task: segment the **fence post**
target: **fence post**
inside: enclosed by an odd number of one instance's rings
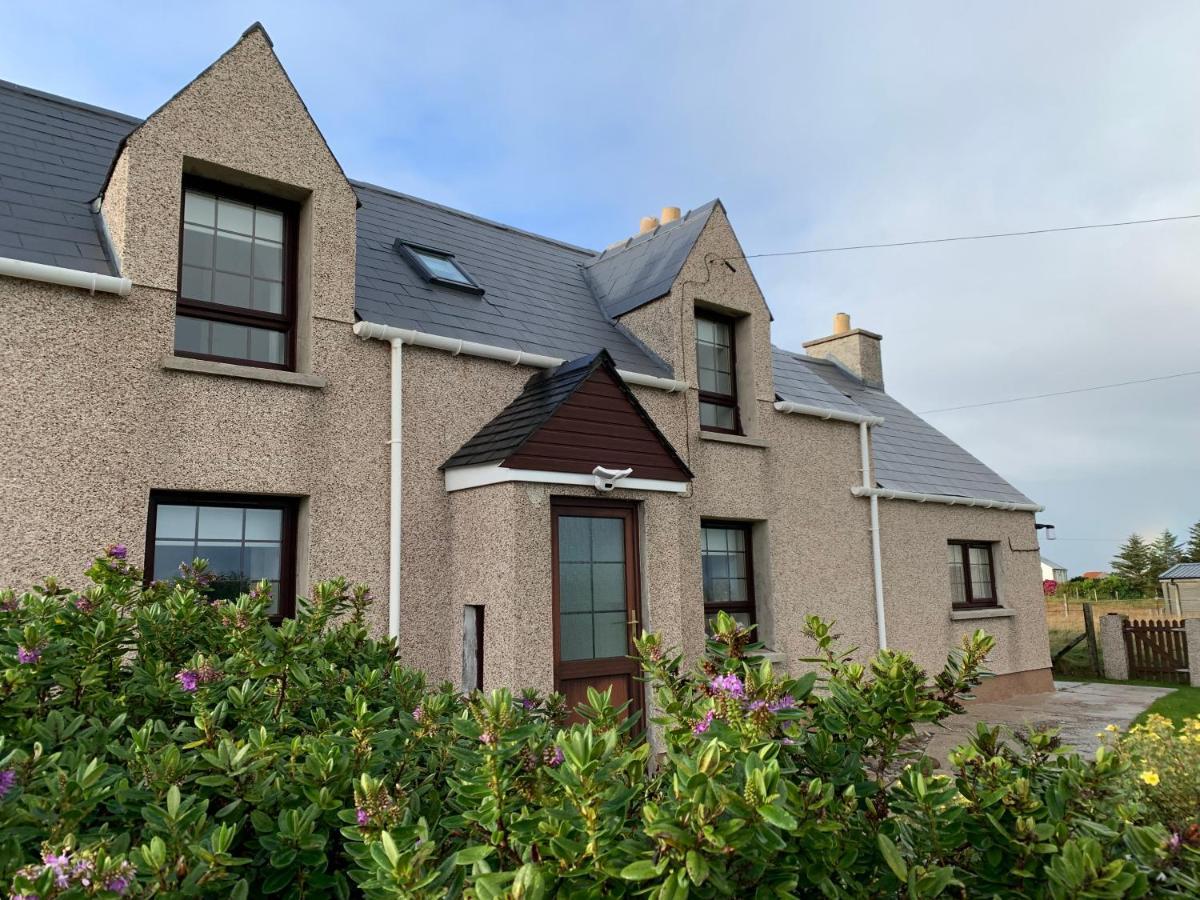
[[[1186,645],[1187,649],[1189,670],[1189,684],[1194,687],[1200,687],[1200,619],[1191,618],[1184,620]]]
[[[1102,675],[1099,649],[1092,604],[1084,602],[1082,609],[1092,675],[1098,677]]]
[[[1103,656],[1103,676],[1112,680],[1129,680],[1129,669],[1123,633],[1123,617],[1115,613],[1110,613],[1101,617],[1101,644]]]

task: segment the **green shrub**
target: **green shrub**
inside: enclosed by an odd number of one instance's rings
[[[210,600],[204,565],[190,566],[178,582],[146,588],[115,546],[88,570],[91,586],[76,594],[49,580],[21,597],[0,593],[0,877],[15,896],[443,897],[931,896],[1118,897],[1158,893],[1194,897],[1200,888],[1195,820],[1160,823],[1124,753],[1100,752],[1091,762],[1067,752],[1049,732],[1008,747],[986,726],[952,757],[953,775],[935,775],[920,754],[915,729],[945,720],[977,681],[992,639],[977,632],[931,680],[903,653],[883,651],[865,665],[840,650],[829,625],[813,618],[804,625],[816,648],[811,674],[793,680],[778,673],[730,618],[720,617],[705,657],[690,670],[652,634],[637,645],[655,700],[654,740],[594,691],[571,727],[561,697],[499,691],[462,696],[449,685],[432,688],[399,661],[393,642],[373,640],[363,619],[371,596],[338,580],[317,585],[295,619],[269,625],[264,588],[233,600]]]

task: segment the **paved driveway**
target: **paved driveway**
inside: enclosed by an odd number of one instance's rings
[[[964,714],[946,719],[946,729],[935,729],[926,753],[945,766],[948,751],[965,743],[979,721],[1016,728],[1055,726],[1059,728],[1062,739],[1082,754],[1090,756],[1099,744],[1096,734],[1111,723],[1123,729],[1156,699],[1169,693],[1174,689],[1117,684],[1055,681],[1056,690],[1052,692],[1029,694],[998,702],[970,702]]]

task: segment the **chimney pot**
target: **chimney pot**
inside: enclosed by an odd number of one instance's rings
[[[640,221],[639,234],[644,234],[654,230],[660,224],[657,218],[650,216],[643,216]]]
[[[849,314],[843,312],[835,313],[833,325],[833,334],[838,335],[848,333],[851,329],[851,320]]]
[[[661,223],[665,224],[679,220],[681,215],[680,208],[675,206],[662,207],[661,214]]]
[[[849,314],[839,312],[834,317],[832,335],[805,342],[803,346],[808,355],[821,359],[832,359],[839,363],[870,386],[881,389],[884,385],[881,352],[881,335],[861,328],[852,328]]]

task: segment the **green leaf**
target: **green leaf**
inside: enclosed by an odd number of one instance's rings
[[[707,878],[709,873],[709,865],[706,859],[699,853],[694,850],[689,850],[686,855],[686,869],[689,877],[694,885],[698,886],[703,884]]]
[[[493,853],[493,848],[488,845],[473,845],[457,852],[454,857],[454,861],[455,865],[472,865],[485,859]]]
[[[798,825],[797,821],[791,814],[780,808],[771,804],[768,804],[758,807],[757,811],[764,820],[778,828],[788,831],[794,830]]]
[[[641,881],[655,878],[660,874],[657,866],[650,860],[639,860],[629,864],[622,869],[620,874],[623,879],[633,881]]]
[[[908,868],[894,842],[881,832],[878,836],[878,844],[885,861],[893,873],[902,881],[907,881],[908,873]]]

